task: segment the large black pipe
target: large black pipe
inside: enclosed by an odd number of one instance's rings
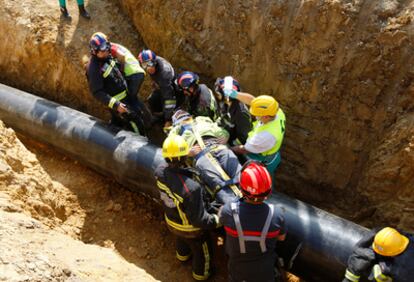
[[[152,173],[157,166],[164,161],[159,148],[149,143],[147,139],[129,132],[108,126],[97,119],[83,113],[4,85],[0,84],[0,119],[12,128],[38,140],[49,144],[79,160],[104,174],[113,176],[121,183],[133,190],[144,193],[153,197],[157,197],[157,190],[153,180]],[[269,200],[273,204],[281,206],[285,211],[285,216],[288,229],[288,240],[280,247],[286,263],[292,262],[292,272],[310,281],[341,281],[346,267],[346,261],[356,243],[369,230],[356,224],[279,193],[274,193]]]

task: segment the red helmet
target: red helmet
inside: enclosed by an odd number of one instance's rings
[[[252,200],[257,201],[263,200],[270,194],[272,187],[272,180],[270,175],[266,168],[263,164],[256,162],[250,162],[243,167],[241,172],[240,183],[241,190],[244,196]]]

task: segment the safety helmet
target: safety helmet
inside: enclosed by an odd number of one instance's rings
[[[221,100],[224,94],[223,90],[224,88],[224,78],[220,78],[220,77],[216,79],[215,85],[215,89],[216,97],[218,97],[220,101]],[[241,90],[239,82],[235,79],[234,78],[232,79],[233,85],[233,90],[235,90],[238,92],[242,91]]]
[[[97,55],[95,54],[99,51],[109,51],[111,47],[107,37],[104,33],[100,32],[96,32],[91,36],[89,44],[90,50],[92,55]]]
[[[189,113],[183,110],[179,109],[172,115],[172,122],[173,126],[179,125],[180,124],[184,121],[192,117]]]
[[[270,194],[272,186],[272,180],[270,175],[268,171],[264,165],[256,161],[252,161],[245,164],[241,170],[240,183],[241,190],[243,195],[248,198],[254,201],[262,201]]]
[[[372,246],[375,252],[383,256],[396,256],[402,253],[406,249],[409,242],[409,239],[405,236],[401,234],[395,229],[390,227],[386,227],[379,231],[375,236]]]
[[[148,49],[141,51],[138,56],[138,59],[143,68],[154,66],[155,64],[156,54],[152,51]]]
[[[266,95],[262,95],[253,99],[250,106],[250,113],[254,116],[275,116],[279,108],[278,103],[273,97]]]
[[[186,90],[192,86],[197,86],[199,82],[199,76],[196,74],[192,72],[188,71],[183,71],[185,72],[180,73],[177,78],[177,85],[182,89]]]
[[[185,156],[187,156],[189,152],[189,147],[186,141],[182,136],[178,135],[173,135],[166,138],[163,143],[162,150],[162,156],[166,159],[172,160],[174,158],[179,158]]]

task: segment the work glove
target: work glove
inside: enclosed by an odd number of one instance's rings
[[[224,79],[224,86],[223,90],[224,96],[228,98],[229,97],[235,99],[237,98],[238,92],[237,91],[233,89],[233,77],[229,76],[226,76]]]
[[[237,98],[238,94],[238,92],[236,90],[232,89],[225,89],[223,90],[224,94],[225,97],[229,97],[235,99]]]

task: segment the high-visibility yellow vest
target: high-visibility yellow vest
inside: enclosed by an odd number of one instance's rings
[[[284,112],[279,108],[275,119],[274,120],[262,125],[258,125],[259,121],[253,122],[253,128],[248,134],[248,139],[255,135],[261,132],[265,131],[269,133],[276,138],[276,143],[271,149],[261,153],[261,155],[265,156],[275,154],[280,148],[283,141],[285,130],[285,124],[286,118]]]
[[[124,72],[126,77],[137,73],[144,73],[145,75],[145,72],[140,65],[138,60],[132,54],[127,48],[120,44],[116,43],[111,43],[117,47],[115,48],[120,49],[120,50],[124,55],[125,59]]]

